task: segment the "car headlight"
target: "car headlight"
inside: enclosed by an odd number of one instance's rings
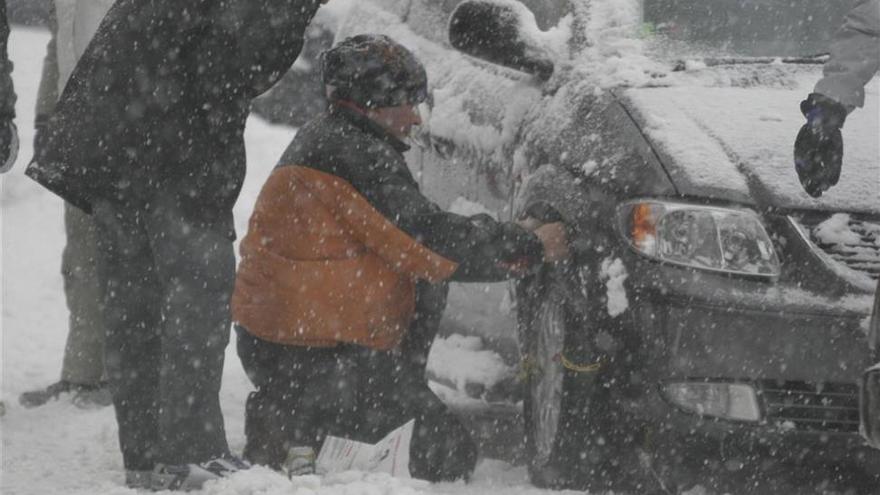
[[[745,210],[653,201],[640,201],[625,204],[620,207],[619,217],[623,234],[637,251],[647,256],[663,261],[701,269],[741,274],[774,277],[780,275],[779,261],[772,243],[758,216],[753,212]]]
[[[754,387],[748,384],[734,383],[686,382],[665,384],[663,391],[668,400],[689,412],[699,415],[738,421],[759,422],[762,417],[757,395]]]

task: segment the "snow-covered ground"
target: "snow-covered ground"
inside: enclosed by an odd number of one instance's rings
[[[60,272],[61,253],[64,243],[61,201],[22,175],[32,152],[34,104],[48,34],[42,30],[14,28],[10,41],[11,56],[15,64],[14,78],[18,95],[17,118],[22,145],[16,169],[0,179],[0,233],[2,289],[0,331],[2,335],[2,395],[8,412],[0,420],[0,461],[0,494],[9,495],[72,493],[96,495],[134,493],[125,488],[112,408],[80,410],[66,399],[35,409],[24,410],[16,401],[21,392],[46,385],[58,379],[67,330],[67,315]],[[328,478],[306,477],[293,481],[266,469],[256,468],[205,488],[204,494],[365,494],[404,495],[425,493],[506,494],[537,494],[546,492],[529,486],[524,468],[489,459],[483,459],[472,483],[433,484],[353,472]],[[244,233],[250,209],[264,179],[294,134],[293,129],[274,127],[256,118],[249,120],[246,135],[248,154],[248,176],[235,212],[239,234]],[[221,397],[230,445],[238,453],[244,445],[243,423],[244,403],[251,386],[241,368],[232,345],[228,349]],[[489,379],[497,379],[504,369],[491,354],[485,354],[489,367],[473,366]],[[455,383],[468,382],[460,366],[436,364],[435,369],[456,369]]]

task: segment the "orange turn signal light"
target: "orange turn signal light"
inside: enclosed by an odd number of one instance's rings
[[[639,246],[643,246],[645,242],[648,238],[656,238],[656,227],[652,212],[651,206],[645,203],[641,203],[634,206],[632,213],[631,236],[634,243]]]

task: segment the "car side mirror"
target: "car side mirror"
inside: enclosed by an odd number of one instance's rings
[[[860,390],[860,418],[862,434],[873,447],[880,449],[880,363],[864,373],[862,378]]]
[[[553,63],[545,52],[529,33],[539,32],[536,22],[525,6],[513,0],[465,0],[453,11],[449,24],[449,40],[452,46],[461,52],[486,61],[532,74],[543,80],[549,79],[554,69]]]

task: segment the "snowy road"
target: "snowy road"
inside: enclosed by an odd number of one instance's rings
[[[17,108],[22,146],[19,162],[14,171],[0,179],[2,216],[2,267],[2,395],[8,410],[0,422],[2,470],[0,474],[0,493],[5,495],[48,494],[61,493],[99,495],[134,493],[123,486],[121,463],[112,408],[80,410],[65,399],[37,409],[26,410],[17,404],[17,396],[25,390],[47,385],[58,378],[67,328],[67,316],[59,267],[64,240],[61,201],[22,175],[31,153],[33,109],[40,72],[40,66],[48,37],[44,31],[18,28],[12,31],[10,46],[15,65],[14,77],[19,97]],[[430,484],[418,481],[406,481],[355,472],[329,478],[305,477],[293,481],[259,467],[206,487],[203,493],[216,495],[277,494],[371,495],[450,494],[501,494],[520,495],[558,493],[534,488],[528,484],[525,469],[498,460],[482,459],[472,483]],[[249,210],[265,177],[292,136],[293,130],[270,126],[258,119],[251,119],[246,132],[249,172],[236,212],[238,232],[244,232]],[[231,448],[240,453],[244,442],[243,427],[244,401],[251,388],[230,345],[221,396]],[[493,442],[494,454],[510,459],[519,456],[514,442]],[[518,431],[504,431],[507,440],[518,437]],[[795,487],[791,493],[805,493]],[[754,493],[745,487],[742,493]]]

